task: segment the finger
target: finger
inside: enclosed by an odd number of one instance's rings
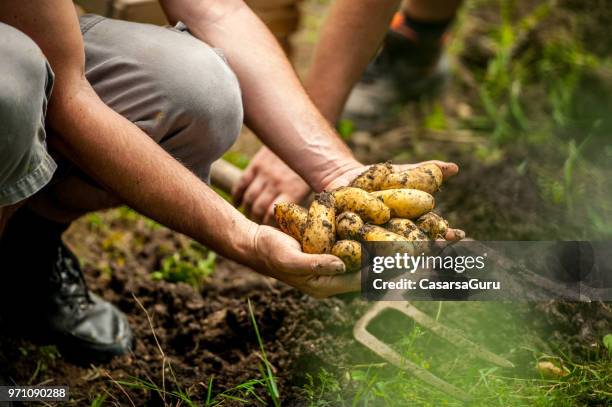
[[[290,257],[284,259],[285,272],[292,274],[305,274],[310,276],[335,275],[345,273],[346,269],[344,264],[338,257],[327,254],[311,254],[303,253],[299,247]]]
[[[342,274],[346,272],[346,268],[344,264],[338,257],[331,255],[327,254],[313,255],[307,254],[310,262],[310,270],[307,270],[314,276],[328,276]]]
[[[352,292],[357,292],[361,290],[361,273],[348,273],[348,274],[329,276],[313,276],[308,282],[308,288],[307,293],[316,298],[323,298],[335,295]]]
[[[274,202],[277,195],[275,189],[269,187],[265,189],[256,197],[251,210],[251,215],[252,219],[258,223],[261,223],[268,209],[272,204]]]
[[[447,162],[436,160],[429,160],[431,161],[426,161],[414,164],[406,164],[397,166],[400,171],[403,171],[408,169],[415,168],[421,166],[425,164],[435,164],[441,169],[444,179],[448,178],[457,174],[459,170],[459,168],[457,164],[451,162]]]
[[[234,202],[237,207],[241,205],[244,194],[248,187],[256,176],[256,170],[252,167],[249,166],[243,173],[237,184],[233,187],[231,192]]]
[[[446,233],[445,238],[448,241],[457,241],[461,240],[465,238],[465,232],[462,230],[449,228]]]
[[[263,177],[257,176],[251,183],[248,187],[243,196],[242,202],[242,206],[249,212],[250,212],[253,205],[258,196],[265,190],[265,181]]]

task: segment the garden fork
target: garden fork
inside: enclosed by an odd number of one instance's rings
[[[399,311],[413,320],[418,324],[473,356],[487,361],[501,367],[510,368],[515,367],[511,362],[489,351],[483,347],[467,339],[460,333],[438,322],[413,306],[410,302],[396,301],[380,301],[370,308],[357,322],[354,327],[353,332],[355,339],[379,356],[395,366],[408,372],[419,379],[448,394],[462,401],[470,401],[470,396],[462,390],[436,376],[427,370],[417,365],[399,354],[386,344],[369,332],[367,328],[370,322],[384,311],[390,309]]]

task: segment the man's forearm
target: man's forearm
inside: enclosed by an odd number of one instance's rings
[[[312,99],[321,112],[331,123],[335,123],[339,117],[351,89],[360,77],[368,63],[375,54],[383,39],[392,16],[399,6],[400,0],[336,0],[333,5],[321,31],[320,38],[315,51],[314,57],[305,82],[306,88]]]
[[[248,220],[154,142],[136,126],[106,106],[87,83],[83,83],[71,98],[56,100],[50,108],[49,117],[52,126],[60,135],[51,139],[50,143],[78,166],[112,193],[137,210],[165,225],[190,236],[221,254],[247,264],[251,256],[252,244],[257,226]]]
[[[161,2],[171,19],[180,20],[186,24],[192,34],[213,46],[223,49],[228,61],[238,77],[243,94],[246,121],[267,146],[286,162],[315,189],[320,189],[339,172],[359,166],[352,154],[317,110],[308,97],[279,45],[265,26],[242,1],[214,1],[175,0]]]

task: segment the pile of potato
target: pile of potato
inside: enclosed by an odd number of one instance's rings
[[[447,221],[432,211],[436,203],[431,194],[440,188],[443,178],[440,168],[434,164],[427,164],[401,172],[394,172],[392,165],[385,163],[374,165],[355,179],[350,186],[316,194],[313,202],[308,210],[294,203],[280,203],[275,206],[275,219],[281,230],[301,242],[303,252],[317,254],[325,253],[335,255],[342,259],[348,271],[358,271],[361,265],[361,250],[360,241],[428,241],[444,238],[449,226]]]

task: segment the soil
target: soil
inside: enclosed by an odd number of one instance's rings
[[[320,367],[332,372],[352,364],[381,362],[352,339],[352,327],[368,305],[358,297],[352,296],[321,300],[314,300],[274,280],[263,277],[229,260],[219,259],[213,276],[199,289],[185,284],[151,280],[150,272],[157,269],[165,253],[178,250],[190,243],[189,239],[137,217],[127,217],[114,211],[101,215],[105,226],[101,227],[87,219],[81,220],[68,231],[66,239],[82,259],[90,288],[111,301],[127,314],[134,332],[135,341],[132,354],[117,358],[107,364],[81,366],[62,357],[52,357],[26,340],[12,337],[0,326],[0,359],[7,375],[17,383],[69,384],[74,405],[86,405],[99,394],[109,394],[108,401],[115,401],[121,405],[153,406],[165,404],[157,392],[132,389],[112,381],[148,380],[161,388],[176,390],[176,383],[196,401],[204,401],[209,382],[213,378],[213,395],[260,376],[261,354],[248,311],[247,298],[251,300],[268,359],[273,367],[283,401],[288,405],[304,405],[303,385],[309,373],[315,376]],[[571,344],[577,356],[584,354],[584,344],[596,343],[612,323],[612,312],[599,304],[540,304],[537,310],[513,304],[445,303],[441,321],[462,330],[469,337],[514,360],[527,371],[533,363],[528,354],[507,354],[519,336],[527,332],[540,332],[545,338],[553,334],[555,340],[548,343],[548,349],[560,341]],[[381,338],[392,342],[399,329],[389,330],[384,321],[371,329]],[[434,316],[436,311],[433,303],[419,303],[418,307]],[[264,400],[269,400],[263,387],[256,390]],[[483,324],[498,328],[482,330]]]
[[[150,273],[159,269],[161,260],[168,254],[190,245],[189,239],[139,217],[116,211],[100,214],[95,221],[84,217],[67,232],[66,240],[82,260],[87,280],[92,290],[118,306],[128,316],[135,337],[133,353],[104,364],[83,366],[57,356],[54,351],[36,346],[26,339],[11,337],[0,321],[0,364],[4,374],[17,383],[69,385],[74,405],[88,405],[97,395],[108,394],[108,401],[123,405],[150,406],[165,404],[158,392],[131,388],[116,382],[144,379],[171,390],[179,386],[190,394],[194,401],[204,401],[211,378],[215,395],[261,375],[262,356],[249,314],[247,300],[251,300],[265,350],[277,378],[282,401],[291,406],[305,404],[302,387],[309,374],[315,374],[321,367],[333,372],[346,365],[381,361],[352,339],[352,326],[369,305],[356,296],[314,300],[272,279],[265,278],[227,259],[218,258],[214,272],[199,289],[186,284],[152,280]],[[447,216],[453,226],[465,229],[470,237],[481,239],[508,239],[557,238],[560,232],[556,222],[562,216],[541,197],[536,178],[528,171],[521,171],[522,152],[514,151],[493,162],[474,161],[475,136],[458,132],[450,139],[444,134],[423,132],[418,124],[394,128],[391,134],[356,134],[350,141],[358,156],[371,162],[393,159],[413,162],[433,157],[450,158],[461,164],[461,173],[440,192],[440,212]],[[562,343],[576,359],[584,358],[612,325],[612,313],[608,304],[543,303],[536,306],[509,304],[445,303],[441,321],[462,331],[476,342],[490,344],[491,349],[507,356],[527,370],[534,360],[523,354],[509,352],[523,332],[538,333],[540,350],[553,352]],[[380,322],[377,334],[392,341],[394,334]],[[450,94],[444,104],[459,112],[461,105]],[[437,312],[432,303],[421,303],[419,307],[433,315]],[[261,385],[255,390],[262,399],[270,401]],[[574,230],[565,226],[563,231],[572,236]],[[409,111],[418,117],[418,106]],[[578,8],[580,2],[567,2]],[[412,328],[407,324],[400,332]],[[410,157],[402,152],[412,150]]]

